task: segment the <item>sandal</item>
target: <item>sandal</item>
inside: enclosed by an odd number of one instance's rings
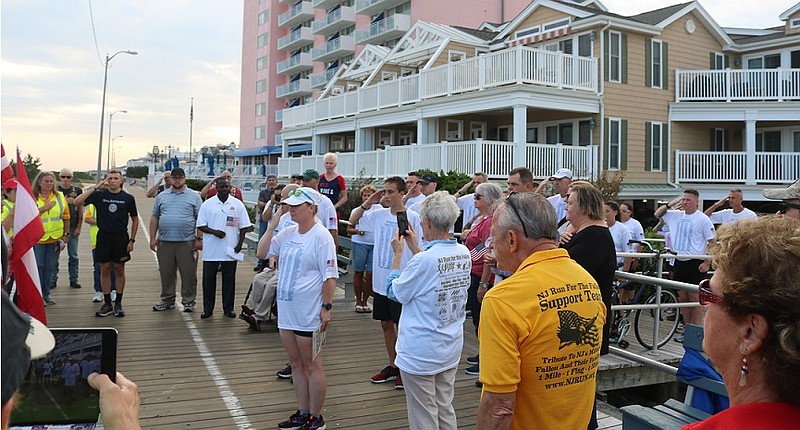
[[[358,313],[364,313],[364,307],[360,305],[355,305],[355,312]]]
[[[367,305],[363,306],[362,305],[362,309],[363,313],[370,313],[372,312],[372,308],[371,308]]]

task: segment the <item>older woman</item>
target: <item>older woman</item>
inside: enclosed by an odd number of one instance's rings
[[[33,186],[33,194],[36,199],[40,217],[44,228],[44,234],[34,248],[42,291],[42,296],[46,305],[53,305],[56,303],[50,297],[50,292],[55,274],[59,251],[64,247],[69,236],[70,214],[67,202],[63,194],[55,189],[55,178],[52,172],[44,171],[38,175]]]
[[[470,253],[466,247],[457,243],[450,233],[460,213],[455,201],[446,191],[431,194],[422,202],[420,210],[422,233],[427,241],[423,252],[418,245],[417,232],[412,229],[402,238],[396,235],[392,242],[394,253],[391,272],[387,280],[387,293],[389,298],[403,305],[396,347],[397,355],[395,362],[401,373],[407,401],[409,427],[413,429],[457,429],[457,422],[453,404],[455,376],[463,345],[463,326],[465,319],[465,305],[470,276]],[[405,243],[414,255],[404,269],[400,272]]]
[[[774,217],[754,218],[725,225],[717,232],[718,246],[712,249],[716,271],[711,279],[701,282],[699,300],[706,308],[703,349],[719,369],[728,393],[731,407],[702,422],[683,427],[694,430],[739,428],[746,429],[796,429],[800,420],[800,309],[800,265],[800,221]]]
[[[470,251],[472,266],[470,277],[471,282],[468,293],[467,305],[471,312],[472,321],[477,334],[479,325],[481,304],[478,298],[478,288],[488,289],[489,283],[482,283],[481,280],[484,268],[484,256],[489,250],[489,239],[491,231],[493,211],[502,201],[502,190],[498,185],[491,183],[481,183],[476,188],[474,195],[474,206],[478,213],[470,228],[462,230],[462,240],[464,244]],[[479,375],[479,355],[468,357],[467,362],[472,365],[466,369],[466,374]]]
[[[323,158],[325,173],[319,177],[318,188],[320,193],[330,199],[338,213],[340,207],[346,203],[348,198],[347,190],[344,178],[335,171],[338,161],[338,156],[334,153],[326,153]]]

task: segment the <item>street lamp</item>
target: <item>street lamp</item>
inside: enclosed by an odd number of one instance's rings
[[[111,167],[115,167],[116,165],[115,155],[117,146],[115,145],[114,144],[115,139],[125,137],[121,135],[117,135],[119,136],[116,136],[111,139],[112,145],[110,148],[111,158]],[[110,168],[106,169],[110,171]]]
[[[104,68],[104,73],[103,92],[101,106],[101,113],[100,132],[98,154],[96,183],[99,183],[101,179],[103,135],[104,121],[105,112],[104,114],[107,85],[107,78],[108,66],[111,60],[117,55],[121,53],[132,55],[139,55],[136,51],[125,50],[123,51],[119,51],[110,56],[107,53]]]
[[[113,116],[117,113],[127,113],[127,110],[118,110],[113,112],[109,115],[108,134],[109,138],[108,145],[107,160],[106,171],[110,170],[110,161],[112,149],[111,146],[112,145],[111,140],[112,142],[111,136],[112,136],[111,132],[111,128]]]

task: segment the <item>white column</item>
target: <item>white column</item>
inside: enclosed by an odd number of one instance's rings
[[[745,134],[745,138],[744,142],[746,155],[746,185],[756,185],[756,128],[755,113],[748,111],[745,115],[746,121]]]
[[[429,143],[428,138],[429,131],[428,128],[428,122],[425,118],[418,117],[417,124],[416,143],[421,144]]]
[[[513,163],[513,167],[526,166],[526,143],[527,121],[527,107],[524,105],[515,105],[513,108],[513,140],[514,144]]]

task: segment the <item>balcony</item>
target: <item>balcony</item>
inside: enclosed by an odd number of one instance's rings
[[[387,18],[370,24],[369,28],[356,31],[356,42],[359,44],[380,44],[387,41],[401,37],[411,28],[411,20],[409,15],[400,15],[396,14]]]
[[[310,27],[306,27],[300,27],[302,28],[296,29],[286,36],[278,39],[277,46],[279,50],[292,51],[314,42],[314,36]]]
[[[507,174],[513,167],[514,143],[508,142],[475,140],[471,141],[418,145],[392,146],[373,151],[338,153],[337,172],[348,178],[403,176],[409,171],[420,169],[428,169],[434,171],[455,171],[470,174],[476,171],[482,171],[492,178],[507,178]],[[534,177],[546,177],[559,168],[566,167],[570,168],[577,178],[590,179],[594,177],[597,154],[596,146],[574,146],[538,144],[526,144],[527,159],[534,155],[537,161],[528,166],[535,166]],[[297,172],[322,165],[322,155],[284,158],[278,160],[279,175],[287,176],[293,172]]]
[[[312,92],[310,79],[305,78],[290,82],[287,84],[276,87],[276,98],[292,98],[313,93]]]
[[[312,23],[313,34],[329,34],[355,24],[356,20],[355,8],[343,6],[327,14],[324,20]]]
[[[340,3],[342,1],[340,0],[313,0],[313,6],[316,8],[320,8],[327,9],[336,5]]]
[[[745,184],[766,183],[790,183],[800,177],[800,153],[778,152],[756,152],[754,157],[749,159],[746,152],[675,151],[675,178],[677,183],[724,183],[728,184],[739,183]]]
[[[314,8],[311,1],[303,1],[292,6],[290,10],[280,15],[278,21],[279,26],[286,27],[292,27],[314,18]]]
[[[316,88],[325,86],[329,82],[339,68],[335,68],[333,69],[327,69],[324,73],[320,74],[315,74],[311,75],[311,82],[312,88]]]
[[[424,100],[512,85],[521,85],[521,87],[547,87],[573,90],[585,93],[597,93],[597,62],[595,58],[582,57],[525,47],[515,47],[424,70],[418,74],[383,82],[339,95],[324,98],[309,104],[284,110],[284,127],[297,127],[331,119],[352,116],[365,112],[417,103]]]
[[[353,36],[341,36],[337,38],[326,42],[325,46],[321,48],[314,48],[312,51],[312,59],[315,61],[329,61],[342,56],[354,53],[355,51],[355,41]]]
[[[311,54],[307,52],[304,52],[290,57],[286,60],[282,61],[277,64],[277,73],[282,74],[293,74],[305,70],[313,68],[313,63],[311,58]]]
[[[370,15],[374,15],[381,12],[400,5],[408,0],[357,0],[356,5],[356,12],[359,14]]]
[[[736,101],[773,101],[800,100],[800,69],[761,69],[739,70],[725,69],[727,70],[676,70],[676,102],[693,101],[723,101],[727,102]]]

